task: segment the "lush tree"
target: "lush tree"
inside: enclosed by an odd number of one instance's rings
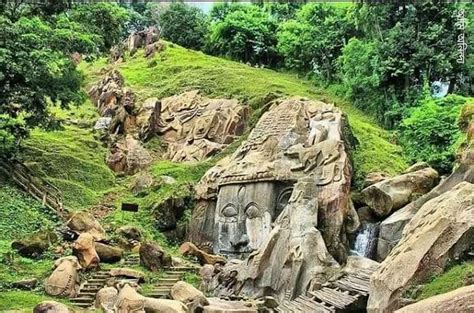
[[[288,68],[298,70],[305,73],[309,72],[318,78],[322,79],[326,82],[330,82],[335,79],[337,70],[337,59],[341,54],[341,50],[350,38],[354,36],[356,32],[354,23],[347,11],[347,8],[341,8],[326,4],[317,4],[311,3],[303,6],[297,14],[296,18],[281,24],[278,33],[278,51],[284,58],[285,64]]]
[[[164,38],[182,46],[198,50],[203,48],[208,29],[208,17],[198,8],[187,5],[183,3],[173,3],[168,6],[152,6],[149,15],[156,16],[163,38]]]
[[[238,60],[255,64],[275,65],[278,61],[278,55],[276,51],[276,46],[277,42],[276,38],[277,22],[271,15],[260,8],[252,5],[236,5],[234,8],[231,4],[230,9],[224,16],[222,20],[218,20],[213,23],[206,48],[209,53],[226,56]]]
[[[12,22],[6,18],[0,17],[0,65],[0,144],[4,153],[17,145],[19,140],[27,135],[27,129],[35,126],[50,127],[54,124],[54,120],[48,115],[47,103],[57,104],[66,107],[71,103],[82,103],[84,94],[80,91],[82,77],[76,70],[74,64],[69,57],[62,51],[54,49],[56,34],[54,29],[37,17],[33,18],[21,17],[17,22]]]
[[[100,3],[79,5],[69,12],[71,20],[80,24],[86,28],[87,32],[99,35],[103,38],[103,44],[102,51],[108,51],[113,46],[122,41],[127,34],[127,24],[130,19],[130,12],[126,9],[114,3],[98,2]]]

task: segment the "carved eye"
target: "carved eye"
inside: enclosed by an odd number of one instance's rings
[[[260,216],[260,211],[258,207],[255,203],[251,203],[247,206],[246,213],[247,217],[251,219]]]
[[[229,204],[220,212],[226,217],[233,217],[238,215],[238,212],[234,205],[230,204]]]

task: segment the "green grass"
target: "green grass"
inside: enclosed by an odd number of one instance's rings
[[[46,296],[40,293],[28,291],[9,291],[7,292],[0,292],[0,312],[3,312],[5,310],[20,310],[20,312],[32,312],[32,309],[40,302],[48,300],[52,300],[63,303],[68,304],[67,300],[54,298]]]
[[[78,209],[85,208],[97,203],[105,193],[115,186],[115,176],[105,163],[106,149],[94,138],[91,130],[79,128],[75,126],[65,126],[63,130],[46,132],[41,130],[33,130],[25,145],[25,150],[22,155],[26,164],[60,189],[63,193],[65,205],[72,209]]]
[[[391,135],[376,124],[373,119],[366,115],[343,100],[305,80],[299,78],[295,75],[266,69],[253,68],[240,63],[206,55],[201,52],[190,50],[168,43],[167,49],[152,60],[146,59],[140,51],[124,63],[112,66],[119,70],[125,78],[126,85],[132,88],[140,101],[152,96],[162,98],[193,89],[199,89],[205,94],[211,97],[236,98],[252,107],[251,125],[253,125],[264,109],[264,105],[270,100],[282,96],[300,96],[335,104],[348,114],[351,127],[360,144],[354,155],[356,173],[355,176],[358,186],[367,172],[382,171],[395,175],[408,166],[399,146],[390,142]],[[81,68],[87,75],[89,84],[99,79],[107,66],[103,59],[90,64],[82,63]]]
[[[470,261],[454,266],[441,275],[432,278],[430,282],[423,286],[420,292],[417,297],[417,300],[425,299],[430,297],[448,292],[464,286],[464,282],[465,278],[469,275],[474,275],[474,262]]]

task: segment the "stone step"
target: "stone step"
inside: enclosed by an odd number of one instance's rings
[[[82,308],[88,308],[92,306],[92,304],[90,303],[74,303],[72,300],[71,303],[75,306]]]
[[[98,292],[90,292],[80,291],[77,296],[77,297],[81,298],[82,297],[90,297],[95,298],[95,297],[97,293]]]
[[[93,279],[89,279],[88,282],[93,283],[103,283],[107,280],[106,279],[100,278],[91,278]]]

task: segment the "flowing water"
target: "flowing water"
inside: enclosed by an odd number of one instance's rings
[[[373,258],[375,255],[377,244],[379,225],[378,223],[363,223],[361,229],[357,234],[354,246],[354,252],[359,255],[369,258]]]

